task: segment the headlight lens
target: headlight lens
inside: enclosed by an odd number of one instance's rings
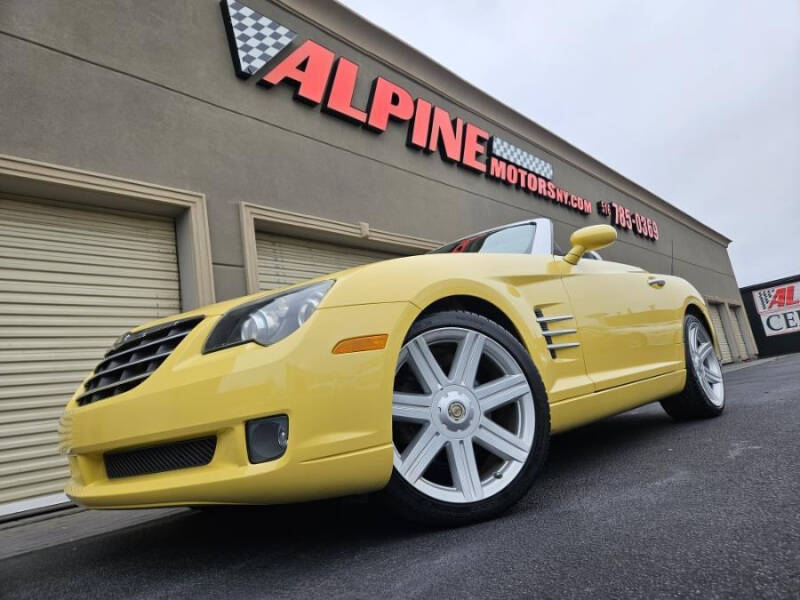
[[[294,332],[309,319],[335,281],[331,280],[314,284],[279,295],[266,298],[235,308],[224,315],[212,332],[205,344],[204,352],[208,353],[224,348],[252,341],[265,346],[276,343]]]

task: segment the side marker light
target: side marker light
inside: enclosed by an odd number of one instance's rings
[[[333,354],[342,354],[374,350],[379,350],[385,348],[388,340],[388,334],[362,336],[343,340],[337,343],[332,350]]]

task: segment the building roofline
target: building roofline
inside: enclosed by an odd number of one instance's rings
[[[762,289],[769,288],[800,281],[800,272],[799,274],[787,276],[772,280],[741,287],[740,290],[740,294],[758,289]]]
[[[568,163],[667,216],[671,217],[699,233],[727,247],[732,240],[641,186],[477,87],[394,35],[335,0],[271,0],[272,2],[381,63],[468,111],[476,114],[500,128],[513,132],[533,146],[553,154]]]

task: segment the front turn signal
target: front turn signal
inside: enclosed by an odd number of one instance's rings
[[[332,350],[333,354],[342,354],[374,350],[379,350],[385,348],[388,340],[388,334],[374,335],[364,336],[346,339],[338,342]]]

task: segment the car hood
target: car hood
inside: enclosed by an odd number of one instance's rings
[[[206,317],[219,316],[238,306],[282,293],[295,288],[303,287],[315,282],[333,279],[339,281],[351,274],[363,269],[370,265],[362,265],[311,279],[302,281],[295,284],[242,296],[227,300],[206,305],[181,313],[175,314],[155,320],[144,323],[130,330],[137,331],[178,320],[202,316]]]
[[[138,326],[136,330],[183,318],[220,315],[237,306],[319,281],[335,279],[336,283],[327,294],[320,305],[320,309],[366,304],[398,302],[425,302],[426,292],[437,294],[479,292],[478,287],[516,285],[521,277],[527,280],[556,274],[554,257],[550,255],[466,254],[449,254],[444,253],[403,257],[364,265],[333,273],[281,288],[257,293],[205,306]]]

